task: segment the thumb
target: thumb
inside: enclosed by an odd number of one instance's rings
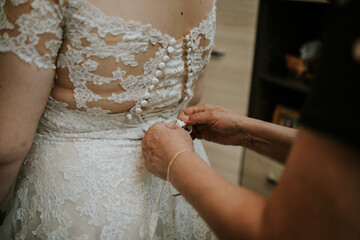
[[[176,129],[179,127],[176,126],[165,123],[164,122],[164,126],[169,129]]]

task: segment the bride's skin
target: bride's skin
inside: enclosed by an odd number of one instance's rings
[[[60,71],[58,72],[59,78],[53,89],[55,70],[40,69],[34,64],[29,64],[22,61],[15,54],[11,53],[0,53],[0,170],[0,203],[4,200],[12,184],[23,161],[31,146],[39,119],[45,107],[50,94],[56,99],[68,103],[69,107],[76,108],[72,90],[72,83],[66,78],[66,74]],[[151,23],[153,27],[178,39],[185,35],[191,29],[199,24],[201,20],[205,18],[211,10],[213,5],[212,0],[128,0],[114,1],[110,0],[90,1],[106,15],[119,16],[126,20],[132,19],[145,24]],[[112,102],[102,101],[87,105],[92,106],[99,106],[114,112],[122,112],[132,107],[132,103],[117,104]],[[149,49],[149,53],[137,57],[140,66],[150,58],[155,52],[155,48]],[[111,89],[115,84],[98,89],[94,86],[89,86],[100,95],[113,90]],[[191,104],[196,103],[200,97],[202,81],[202,76],[197,85],[195,96]],[[139,74],[140,69],[130,69],[130,74]]]

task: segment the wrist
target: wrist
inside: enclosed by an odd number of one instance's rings
[[[251,130],[251,119],[247,117],[243,116],[241,116],[237,119],[236,124],[237,122],[237,129],[236,133],[238,137],[238,145],[245,147],[249,147],[252,143],[252,140],[253,136]]]
[[[173,162],[169,172],[169,181],[175,186],[178,179],[181,179],[185,172],[187,167],[191,166],[195,159],[195,158],[199,156],[193,151],[184,151],[176,157],[176,158]]]

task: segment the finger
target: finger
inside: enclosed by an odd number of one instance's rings
[[[167,129],[172,129],[175,130],[173,129],[181,128],[173,125],[172,125],[164,123],[164,127],[169,128]]]
[[[165,123],[161,122],[156,122],[149,128],[156,128],[163,127]]]
[[[199,130],[198,131],[199,126],[202,126],[200,125],[194,125],[191,133],[191,136],[196,136],[198,134]]]
[[[191,136],[196,136],[196,138],[200,139],[204,139],[208,141],[209,141],[213,138],[212,134],[213,135],[218,133],[214,133],[210,127],[209,129],[209,125],[205,125],[203,124],[201,125],[195,125],[194,132],[193,130],[194,134]]]
[[[155,123],[148,128],[145,135],[146,136],[152,135],[157,132],[164,128],[164,123],[160,122],[157,122]]]
[[[186,123],[188,121],[189,117],[188,114],[187,116],[183,110],[178,114],[177,119],[178,119]]]
[[[205,111],[207,112],[203,112],[195,113],[191,115],[189,115],[189,121],[188,119],[187,124],[195,125],[204,124],[210,125],[213,120],[212,113],[209,111]]]
[[[187,116],[197,113],[204,112],[212,110],[218,107],[212,105],[206,104],[204,105],[194,106],[183,109],[183,113],[184,111],[185,115],[189,115]]]
[[[198,132],[209,132],[210,130],[208,125],[204,124],[200,124],[198,125],[194,125],[193,128],[193,132],[197,133]]]
[[[151,125],[149,129],[151,128],[152,130],[156,129],[160,130],[159,129],[169,128],[173,126],[173,125],[168,124],[163,122],[158,122],[154,123],[152,126]]]
[[[191,133],[192,140],[193,139],[203,139],[203,137],[201,133],[197,132],[195,133]]]

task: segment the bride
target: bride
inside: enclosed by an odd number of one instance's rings
[[[181,196],[174,198],[163,188],[165,182],[151,176],[144,169],[141,156],[141,140],[147,128],[157,121],[168,121],[175,118],[181,109],[198,101],[201,90],[202,72],[209,61],[215,30],[215,3],[211,0],[100,0],[0,0],[0,202],[10,202],[0,230],[0,239],[213,239],[214,235],[196,213]],[[194,141],[195,149],[205,158],[201,143]],[[14,184],[14,191],[9,190]]]

